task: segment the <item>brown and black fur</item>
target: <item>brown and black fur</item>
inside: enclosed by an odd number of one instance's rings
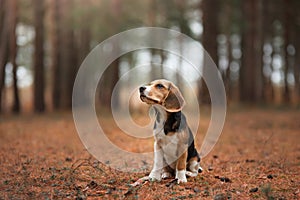
[[[142,101],[150,105],[153,105],[156,111],[156,120],[154,125],[155,153],[154,167],[149,176],[151,178],[160,180],[160,173],[162,173],[162,178],[166,178],[175,173],[176,178],[178,179],[178,183],[186,182],[186,178],[185,175],[190,176],[195,176],[202,170],[199,164],[200,160],[200,157],[195,147],[193,134],[187,124],[186,116],[182,113],[182,109],[185,103],[183,96],[178,89],[172,82],[165,80],[156,80],[140,88],[140,97]],[[163,167],[162,172],[160,171],[159,167]],[[173,144],[175,140],[177,144]]]

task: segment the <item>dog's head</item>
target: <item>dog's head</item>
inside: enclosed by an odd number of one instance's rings
[[[140,87],[139,89],[140,95],[140,99],[144,102],[148,104],[153,105],[157,104],[163,106],[164,109],[169,112],[176,112],[181,111],[184,105],[185,105],[185,101],[182,95],[177,87],[171,82],[163,79],[158,79],[160,80],[155,80],[150,83]]]

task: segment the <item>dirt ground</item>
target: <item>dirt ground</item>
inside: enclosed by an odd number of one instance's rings
[[[146,175],[150,171],[143,173],[130,173],[120,172],[109,168],[92,157],[84,148],[76,132],[71,113],[54,113],[42,115],[0,116],[0,199],[217,199],[300,199],[300,110],[292,109],[249,109],[235,109],[228,111],[224,129],[219,141],[213,150],[202,161],[203,172],[194,178],[188,178],[188,183],[177,185],[170,179],[159,182],[148,182],[136,187],[130,187],[129,184]],[[202,129],[209,123],[209,115],[204,115]],[[126,147],[143,148],[143,145],[127,144]]]

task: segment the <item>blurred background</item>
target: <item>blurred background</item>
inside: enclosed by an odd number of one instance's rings
[[[229,105],[279,105],[300,107],[300,0],[294,0],[185,0],[147,0],[141,1],[131,0],[0,0],[0,113],[39,112],[58,110],[70,110],[72,106],[72,90],[77,71],[87,54],[98,44],[109,37],[122,31],[137,27],[154,26],[169,28],[183,33],[200,42],[217,65],[223,78],[226,89]],[[159,76],[165,77],[164,65],[172,63],[175,71],[183,65],[183,61],[172,56],[163,51],[155,49],[147,49],[125,55],[114,61],[106,71],[99,84],[103,84],[105,91],[99,92],[99,100],[102,105],[109,107],[111,100],[111,94],[115,85],[124,72],[146,60],[156,64],[146,76],[135,76],[148,81]],[[202,104],[209,104],[209,94],[201,77],[190,76],[195,79],[195,90]],[[184,87],[177,73],[173,73],[171,79],[180,87]],[[205,67],[205,61],[200,54],[199,59],[202,63],[200,67]],[[183,51],[189,48],[182,46]],[[184,72],[189,76],[189,71]]]

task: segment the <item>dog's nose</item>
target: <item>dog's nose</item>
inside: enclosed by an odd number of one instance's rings
[[[145,91],[146,87],[143,86],[139,88],[140,93],[143,93]]]

